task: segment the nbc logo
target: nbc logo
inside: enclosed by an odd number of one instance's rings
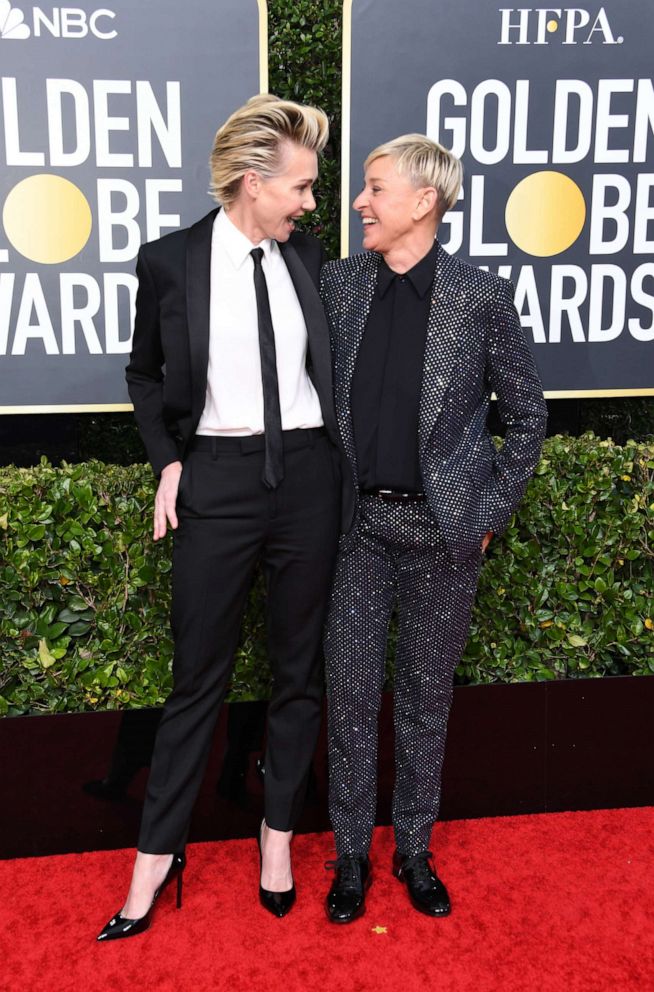
[[[20,40],[30,37],[30,29],[24,20],[24,15],[22,11],[12,6],[9,0],[0,0],[0,38],[8,40]]]
[[[16,40],[49,35],[55,38],[82,39],[90,35],[102,41],[113,39],[118,36],[113,23],[116,17],[115,11],[104,8],[89,12],[81,8],[73,7],[53,7],[49,11],[37,6],[31,8],[31,26],[25,22],[25,16],[21,10],[12,6],[10,0],[0,0],[0,38],[4,40]]]

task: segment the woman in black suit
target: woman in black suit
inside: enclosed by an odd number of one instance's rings
[[[169,524],[174,531],[172,625],[175,641],[174,688],[165,706],[155,746],[131,886],[126,902],[97,938],[106,942],[147,930],[156,898],[175,879],[179,904],[191,810],[202,780],[218,711],[226,691],[245,603],[256,562],[261,561],[267,581],[268,647],[274,682],[268,713],[264,817],[259,840],[261,856],[260,900],[276,916],[287,914],[295,899],[289,845],[301,806],[320,721],[322,679],[320,642],[336,548],[340,502],[338,435],[333,407],[328,331],[317,290],[323,250],[315,239],[295,231],[295,220],[316,207],[311,188],[317,177],[317,159],[328,138],[327,118],[320,110],[260,95],[235,112],[217,132],[210,158],[212,192],[221,206],[188,229],[177,231],[142,247],[136,267],[139,280],[133,346],[127,377],[135,414],[158,483],[154,515],[154,540],[163,539]]]

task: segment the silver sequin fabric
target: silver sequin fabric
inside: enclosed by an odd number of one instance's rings
[[[447,723],[452,696],[453,674],[464,646],[477,584],[481,552],[460,564],[452,563],[434,517],[426,503],[388,504],[373,496],[363,496],[355,545],[339,555],[325,641],[329,726],[330,812],[338,853],[364,856],[369,848],[376,811],[377,727],[383,685],[388,627],[394,604],[398,605],[398,635],[394,692],[395,768],[396,773],[392,810],[397,849],[407,856],[425,851],[438,813]]]
[[[546,408],[539,376],[513,303],[512,283],[451,256],[439,245],[429,313],[420,404],[419,431],[420,465],[425,492],[453,559],[463,561],[475,551],[487,529],[501,535],[516,508],[537,463],[546,429]],[[342,442],[352,471],[354,487],[358,486],[355,446],[350,405],[350,395],[356,360],[368,317],[381,255],[370,252],[327,264],[322,271],[322,295],[329,322],[333,354],[336,409]],[[499,414],[507,429],[504,444],[498,452],[486,426],[491,393],[497,396]]]
[[[393,799],[393,820],[398,850],[406,856],[425,851],[439,810],[442,765],[454,672],[465,645],[481,560],[481,540],[488,530],[501,534],[518,504],[539,457],[546,426],[546,408],[536,366],[522,332],[510,282],[451,257],[439,246],[429,312],[420,403],[419,434],[420,466],[426,503],[390,503],[366,494],[355,498],[353,518],[344,522],[325,642],[329,722],[330,810],[338,854],[367,855],[376,807],[377,721],[381,698],[388,627],[393,606],[397,603],[399,628],[394,704],[396,781]],[[330,325],[337,419],[355,490],[359,488],[350,402],[351,384],[375,288],[380,255],[369,252],[326,265],[322,275],[322,295]],[[507,435],[498,451],[485,425],[493,391]]]

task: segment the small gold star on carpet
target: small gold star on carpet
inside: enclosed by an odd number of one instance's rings
[[[381,926],[376,926],[372,928],[371,929],[372,932],[378,934],[386,934],[387,932],[387,927]]]

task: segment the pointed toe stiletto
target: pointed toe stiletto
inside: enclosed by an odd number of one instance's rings
[[[260,883],[259,890],[259,897],[261,905],[273,915],[279,918],[283,917],[289,912],[296,900],[296,891],[293,883],[291,889],[280,892],[271,891],[263,888]],[[257,837],[261,875],[262,863],[261,831]]]
[[[145,915],[137,919],[130,919],[118,913],[108,922],[98,936],[96,941],[105,941],[125,938],[137,935],[147,930],[151,924],[155,904],[166,887],[176,878],[177,882],[177,892],[176,905],[179,910],[182,905],[182,895],[183,873],[186,864],[185,853],[173,854],[173,859],[169,869],[162,883],[155,892],[149,909]]]
[[[296,893],[294,884],[291,889],[283,892],[276,892],[267,890],[260,886],[259,891],[259,896],[261,905],[276,917],[281,918],[285,916],[289,912],[296,900]]]

